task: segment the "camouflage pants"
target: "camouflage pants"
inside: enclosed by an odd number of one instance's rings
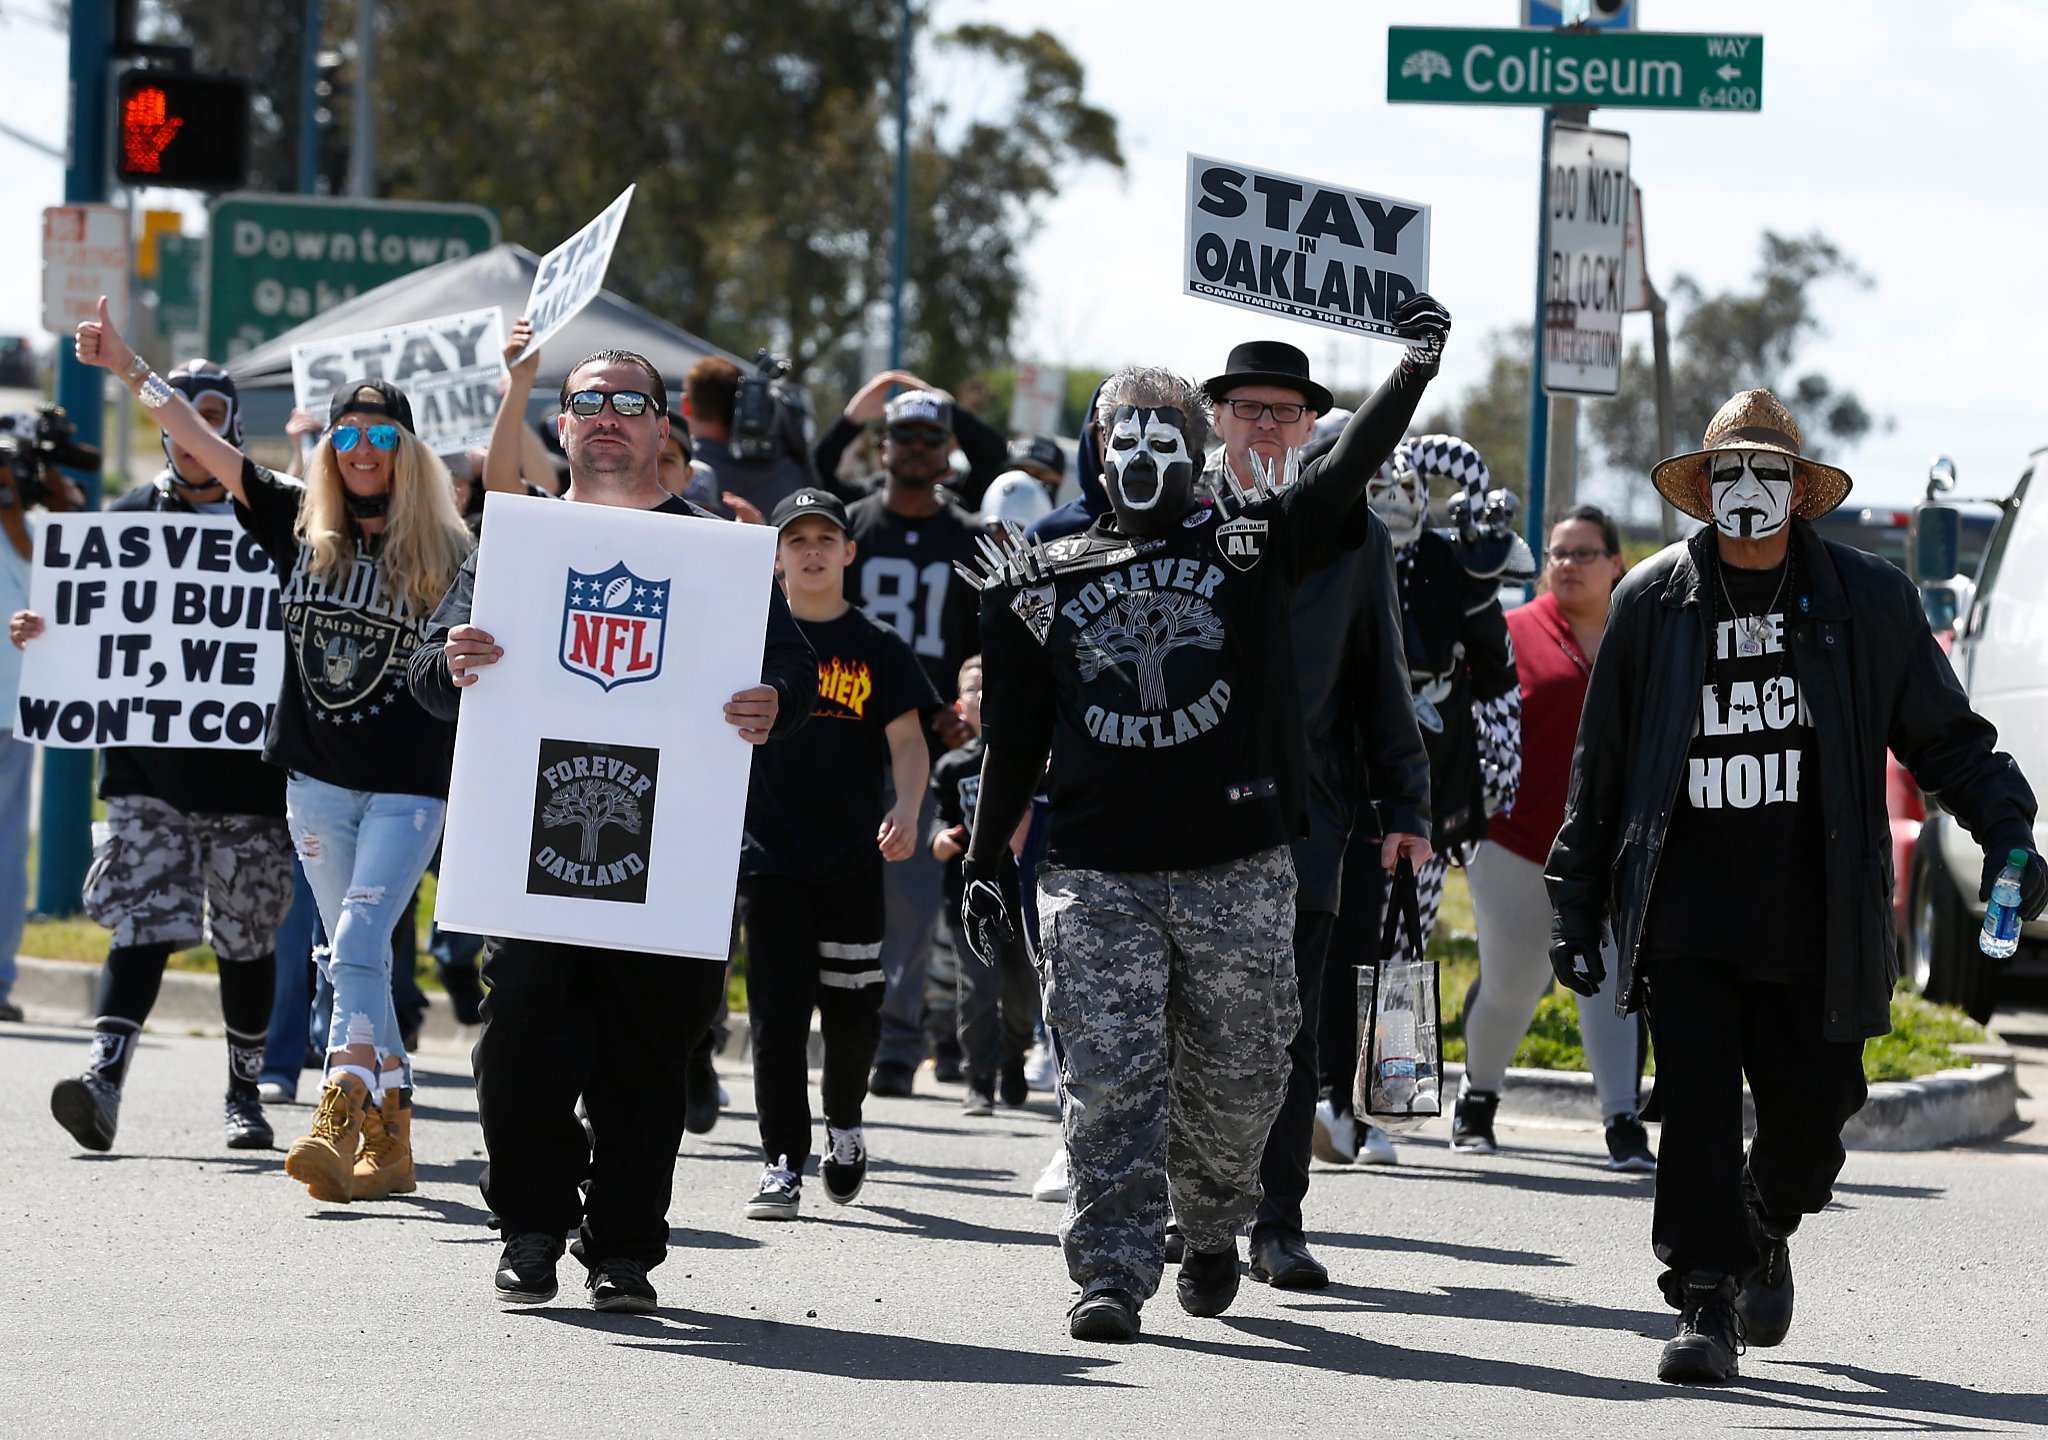
[[[1072,1186],[1060,1236],[1070,1275],[1085,1291],[1119,1287],[1144,1300],[1156,1292],[1162,1273],[1169,1197],[1189,1248],[1211,1251],[1231,1246],[1259,1200],[1258,1172],[1267,1134],[1284,1095],[1289,1065],[1286,1046],[1301,1018],[1291,955],[1295,877],[1289,852],[1282,846],[1229,864],[1195,870],[1120,873],[1040,868],[1038,882],[1046,1020],[1057,1035],[1065,1090],[1064,1125]]]
[[[97,842],[81,897],[89,918],[112,931],[112,946],[168,943],[182,947],[207,942],[222,961],[253,960],[273,952],[275,932],[289,910],[294,891],[291,840],[283,817],[224,814],[187,814],[152,796],[118,796],[107,799],[107,820],[95,828]]]

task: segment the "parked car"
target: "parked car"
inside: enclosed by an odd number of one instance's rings
[[[2040,796],[2048,794],[2048,626],[2048,569],[2038,558],[2048,554],[2048,498],[2029,499],[2030,485],[2048,466],[2048,446],[2035,452],[2003,510],[1975,575],[1974,592],[1949,654],[1976,710],[1998,728],[2000,748],[2011,754]],[[1906,973],[1929,998],[1956,1004],[1981,1021],[1996,1009],[2003,976],[2009,966],[2035,967],[2048,952],[2048,919],[2024,924],[2020,952],[2009,962],[1983,955],[1975,940],[1984,907],[1978,898],[1983,852],[1952,818],[1934,809],[1920,828],[1907,870],[1904,940]],[[2034,830],[2038,849],[2043,834],[2039,819]]]

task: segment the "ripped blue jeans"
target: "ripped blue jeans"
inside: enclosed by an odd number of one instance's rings
[[[335,992],[328,1046],[330,1054],[372,1037],[382,1065],[396,1057],[403,1067],[402,1085],[411,1086],[412,1076],[391,997],[391,935],[438,847],[446,802],[429,797],[348,790],[292,772],[287,783],[287,813],[295,847],[331,942],[320,960]]]

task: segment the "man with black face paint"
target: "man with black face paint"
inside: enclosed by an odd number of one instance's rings
[[[1082,1292],[1068,1319],[1076,1339],[1130,1339],[1163,1271],[1169,1193],[1187,1245],[1177,1297],[1191,1315],[1222,1314],[1239,1287],[1236,1233],[1259,1199],[1258,1165],[1289,1074],[1287,1046],[1302,1018],[1291,953],[1296,878],[1287,843],[1304,832],[1305,750],[1290,633],[1292,597],[1303,580],[1370,534],[1360,499],[1366,479],[1399,439],[1437,365],[1450,317],[1424,295],[1394,313],[1410,351],[1325,458],[1287,477],[1288,462],[1255,466],[1252,486],[1227,486],[1212,507],[1196,500],[1197,469],[1209,428],[1208,402],[1194,385],[1161,369],[1126,369],[1103,384],[1096,409],[1110,512],[1079,535],[987,554],[981,571],[985,757],[975,826],[964,867],[963,926],[969,948],[984,964],[1014,927],[1018,896],[1008,845],[1052,756],[1051,820],[1046,860],[1036,872],[1047,1020],[1059,1038],[1072,1192],[1061,1235],[1069,1273]]]
[[[1861,1042],[1890,1031],[1889,1000],[1897,970],[1885,801],[1887,748],[1985,850],[1984,895],[2012,849],[2025,854],[2022,913],[2032,919],[2048,900],[2048,873],[2033,845],[2034,793],[1968,701],[1930,633],[1914,585],[1888,563],[1818,536],[1809,523],[1838,505],[1851,488],[1844,472],[1804,457],[1794,417],[1766,390],[1737,394],[1706,426],[1703,450],[1662,461],[1651,477],[1664,498],[1708,527],[1632,570],[1616,590],[1582,714],[1563,824],[1545,867],[1555,917],[1551,958],[1561,984],[1590,996],[1604,979],[1600,933],[1611,922],[1618,959],[1617,1008],[1649,1011],[1664,1123],[1652,1231],[1665,1299],[1681,1316],[1659,1364],[1660,1379],[1689,1384],[1734,1378],[1741,1347],[1782,1344],[1793,1319],[1789,1238],[1804,1216],[1824,1210],[1845,1157],[1840,1130],[1866,1099]],[[1755,1097],[1756,1135],[1743,1147],[1742,1081]]]

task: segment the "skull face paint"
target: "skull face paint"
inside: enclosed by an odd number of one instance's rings
[[[1428,499],[1422,478],[1412,465],[1403,447],[1396,450],[1368,482],[1367,497],[1369,505],[1387,527],[1392,544],[1396,549],[1413,543],[1419,538],[1427,519]]]
[[[1729,451],[1716,454],[1711,460],[1709,476],[1712,515],[1718,532],[1735,540],[1764,540],[1781,531],[1790,519],[1794,478],[1791,458],[1773,451]]]
[[[1193,503],[1194,466],[1183,435],[1184,414],[1176,407],[1144,408],[1124,405],[1117,408],[1107,434],[1104,455],[1105,485],[1120,529],[1127,535],[1149,536],[1178,521]]]

